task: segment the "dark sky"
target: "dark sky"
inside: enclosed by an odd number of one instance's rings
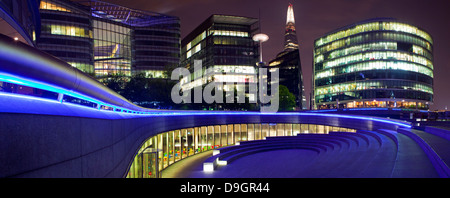
[[[424,29],[434,38],[434,103],[430,110],[450,108],[450,54],[448,48],[450,44],[450,0],[305,0],[301,1],[297,0],[104,0],[112,3],[138,9],[162,13],[179,17],[181,21],[181,34],[182,38],[212,14],[221,14],[234,15],[258,18],[260,10],[262,32],[267,34],[270,38],[263,46],[263,61],[270,61],[279,52],[283,49],[283,39],[287,8],[289,3],[293,3],[298,38],[300,45],[300,52],[305,88],[308,101],[311,87],[313,40],[335,29],[366,19],[378,17],[392,17]]]

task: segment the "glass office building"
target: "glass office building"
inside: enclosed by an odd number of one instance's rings
[[[181,54],[181,66],[190,69],[191,76],[182,78],[180,83],[183,90],[190,90],[193,88],[211,83],[218,83],[219,90],[230,91],[245,91],[247,100],[256,100],[256,94],[249,93],[248,88],[249,84],[257,85],[257,70],[256,65],[259,56],[258,45],[252,38],[255,32],[259,29],[257,19],[237,16],[217,15],[212,15],[184,38],[182,41]],[[201,60],[201,70],[194,72],[194,64],[195,60]]]
[[[171,16],[128,8],[101,1],[42,0],[39,5],[42,24],[42,35],[37,41],[38,48],[51,54],[67,62],[77,68],[98,78],[112,75],[129,76],[136,73],[145,73],[148,78],[166,78],[164,71],[179,65],[180,26],[178,18]]]
[[[338,29],[315,40],[314,46],[313,83],[314,105],[316,109],[345,108],[361,108],[370,107],[393,108],[428,109],[433,100],[433,41],[430,35],[422,29],[390,18],[377,18],[364,21]]]

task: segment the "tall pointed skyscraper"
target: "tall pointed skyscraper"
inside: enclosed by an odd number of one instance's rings
[[[300,58],[299,49],[295,27],[295,20],[294,16],[293,5],[289,4],[287,12],[287,18],[286,23],[285,34],[284,49],[276,57],[276,58],[269,62],[269,67],[279,68],[279,80],[280,84],[286,86],[290,92],[294,94],[296,98],[296,110],[302,110],[306,109],[306,98],[304,94],[304,89],[302,77],[301,64]]]
[[[285,44],[284,42],[285,51],[291,51],[297,49],[298,49],[298,44],[296,32],[295,27],[295,20],[294,15],[293,8],[292,4],[289,4],[287,12],[287,16],[285,34]]]

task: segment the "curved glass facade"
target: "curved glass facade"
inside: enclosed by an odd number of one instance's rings
[[[147,139],[142,145],[138,151],[130,167],[126,177],[129,178],[157,178],[161,176],[160,172],[172,164],[192,155],[222,147],[235,145],[242,141],[262,140],[266,137],[277,136],[294,136],[298,134],[327,134],[330,132],[356,132],[355,129],[313,124],[299,124],[277,123],[251,123],[247,124],[238,124],[216,125],[204,126],[175,130],[161,133]]]
[[[93,38],[93,32],[89,9],[84,8],[73,3],[64,1],[43,0],[40,2],[41,28],[41,36],[37,41],[37,47],[42,50],[55,56],[63,60],[82,71],[94,76]]]
[[[315,40],[314,59],[313,69],[314,73],[313,83],[314,105],[316,109],[344,108],[375,107],[428,109],[433,100],[433,41],[430,35],[419,28],[407,24],[401,23],[389,18],[381,18],[368,20],[337,30]]]

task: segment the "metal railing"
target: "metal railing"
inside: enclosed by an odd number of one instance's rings
[[[67,96],[95,104],[95,108],[107,110],[119,110],[123,112],[138,113],[156,113],[155,110],[144,108],[134,104],[115,92],[76,68],[63,61],[37,49],[14,40],[4,35],[0,35],[0,81],[34,88],[53,92],[58,94],[57,100],[62,102]]]

